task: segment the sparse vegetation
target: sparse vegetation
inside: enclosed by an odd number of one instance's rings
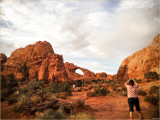
[[[158,105],[159,100],[159,96],[157,95],[151,95],[147,96],[143,99],[147,102],[149,102],[154,105]]]
[[[138,96],[139,95],[146,96],[147,94],[144,90],[140,89],[137,91]]]
[[[55,111],[55,113],[52,109],[48,109],[43,112],[44,113],[40,112],[38,114],[37,119],[66,119],[67,118],[64,113],[63,113],[59,111]]]
[[[159,86],[152,86],[150,89],[149,93],[151,94],[155,94],[159,92]]]
[[[79,114],[69,116],[69,119],[78,120],[93,120],[95,119],[91,116],[87,114],[83,113],[77,113]]]
[[[79,108],[84,108],[85,101],[79,100],[76,102],[76,106]]]
[[[94,92],[88,92],[87,95],[89,97],[91,97],[98,96],[96,97],[101,96],[105,96],[109,94],[111,92],[105,88],[96,87],[95,89],[94,87]]]
[[[159,80],[159,74],[156,73],[158,72],[148,72],[144,74],[144,77],[148,79],[152,79]]]
[[[9,80],[7,82],[6,77],[2,76],[1,79],[1,101],[5,100],[7,98],[16,91],[16,87],[18,87],[18,83],[15,79],[14,74],[10,74],[8,77]]]

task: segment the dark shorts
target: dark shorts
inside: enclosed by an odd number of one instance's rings
[[[139,103],[139,99],[137,98],[133,98],[135,97],[131,98],[128,98],[128,100],[129,108],[130,112],[134,112],[134,108],[133,110],[134,106],[135,105],[137,111],[141,111]]]

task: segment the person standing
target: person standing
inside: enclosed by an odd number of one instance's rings
[[[135,105],[137,111],[138,111],[140,118],[143,119],[142,113],[141,110],[139,103],[139,99],[137,94],[137,90],[139,86],[133,79],[129,79],[125,84],[125,85],[127,88],[128,101],[130,113],[130,119],[133,119],[133,115],[134,109],[133,109]]]
[[[75,91],[76,87],[75,83],[74,85],[73,83],[73,91]]]

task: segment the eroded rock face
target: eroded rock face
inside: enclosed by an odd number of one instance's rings
[[[36,78],[44,80],[46,83],[47,81],[51,82],[55,80],[62,82],[68,80],[68,77],[65,71],[64,63],[63,62],[63,58],[61,55],[55,54],[51,45],[51,44],[46,41],[38,41],[33,45],[29,45],[24,48],[20,48],[15,50],[4,64],[5,66],[3,71],[2,72],[3,75],[7,75],[11,73],[15,73],[14,74],[17,79],[21,79],[21,73],[18,72],[19,68],[25,63],[23,62],[27,62],[27,65],[29,69],[29,79],[34,79]]]
[[[86,79],[93,79],[95,77],[95,73],[83,68],[77,66],[72,63],[70,63],[66,62],[65,64],[65,68],[68,75],[69,79],[76,80],[81,79],[85,80]],[[81,75],[75,72],[78,68],[79,69],[83,72],[84,75]]]
[[[96,73],[96,78],[100,79],[107,78],[107,74],[104,72],[100,73]]]
[[[117,74],[117,78],[120,80],[125,80],[129,78],[143,79],[144,78],[144,74],[150,71],[155,71],[159,74],[160,73],[159,68],[159,46],[160,38],[160,34],[158,35],[157,35],[149,46],[133,54],[128,57],[122,62],[120,66]]]

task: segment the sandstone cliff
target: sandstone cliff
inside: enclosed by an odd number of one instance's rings
[[[13,73],[17,79],[21,79],[22,77],[21,73],[18,71],[21,66],[26,62],[27,62],[27,66],[29,69],[29,80],[34,79],[36,78],[44,80],[46,82],[51,82],[56,80],[61,82],[69,80],[64,66],[63,59],[62,55],[55,54],[51,45],[51,44],[46,41],[42,42],[43,41],[38,41],[33,45],[29,45],[24,48],[20,48],[15,50],[4,64],[4,68],[1,74],[3,75],[7,75]]]
[[[160,34],[156,36],[150,45],[143,49],[131,55],[124,60],[121,64],[117,73],[117,78],[120,80],[124,80],[130,78],[142,79],[144,78],[144,74],[150,71],[155,71],[159,74],[160,73],[159,68],[159,46],[160,38]]]

